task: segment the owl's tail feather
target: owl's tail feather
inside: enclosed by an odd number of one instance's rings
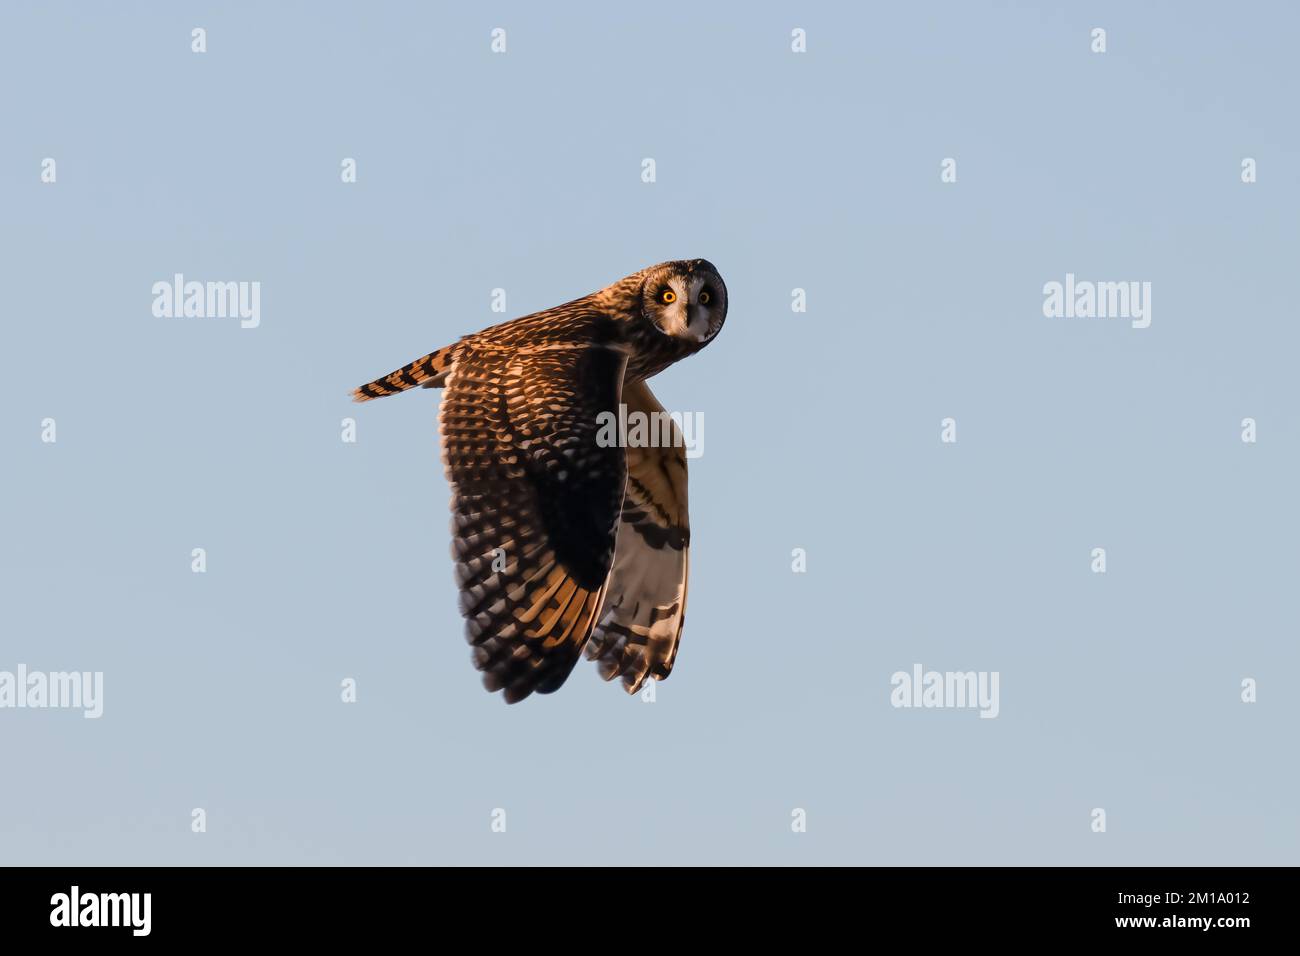
[[[454,356],[455,345],[450,345],[422,357],[380,378],[354,389],[352,395],[354,402],[362,402],[397,393],[418,386],[429,388],[443,386],[450,371]]]

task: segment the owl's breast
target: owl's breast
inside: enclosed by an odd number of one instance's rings
[[[626,339],[629,349],[629,358],[624,380],[637,381],[647,379],[698,350],[698,345],[666,335],[656,329],[642,326],[638,324],[627,331]]]

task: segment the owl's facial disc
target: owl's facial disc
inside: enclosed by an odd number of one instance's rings
[[[647,312],[661,331],[670,336],[692,343],[703,344],[710,340],[720,328],[726,313],[726,291],[719,277],[711,271],[691,271],[668,274],[652,284],[646,290]]]

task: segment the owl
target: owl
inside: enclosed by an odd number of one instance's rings
[[[352,392],[355,401],[364,402],[417,387],[446,389],[439,412],[443,460],[452,495],[452,556],[472,659],[489,691],[501,691],[508,703],[559,689],[584,651],[606,681],[618,678],[629,693],[636,693],[648,679],[663,680],[672,670],[684,621],[688,572],[687,461],[680,434],[645,382],[657,373],[705,347],[722,329],[728,309],[727,289],[713,264],[698,258],[654,265],[579,299],[470,334]],[[672,441],[630,443],[607,424],[638,412],[671,429]]]

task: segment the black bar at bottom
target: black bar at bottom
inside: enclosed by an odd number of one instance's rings
[[[0,870],[0,921],[6,940],[90,943],[154,939],[170,944],[287,940],[331,943],[401,941],[417,929],[453,945],[467,933],[475,940],[530,945],[561,931],[600,939],[611,945],[676,937],[697,925],[761,938],[780,928],[808,939],[841,933],[916,936],[925,940],[1035,940],[1103,936],[1149,942],[1201,938],[1230,945],[1259,931],[1277,933],[1286,923],[1274,901],[1289,874],[1262,869],[1187,868],[1071,869],[1067,868],[867,869],[674,869],[646,867],[593,871],[580,869],[14,868]]]

